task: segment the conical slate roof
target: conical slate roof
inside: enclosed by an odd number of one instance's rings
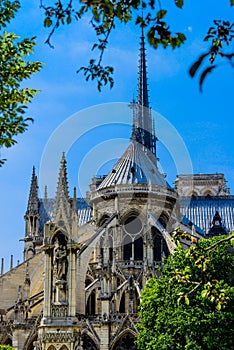
[[[115,185],[138,184],[148,184],[157,185],[170,188],[163,175],[159,171],[156,164],[156,159],[153,154],[148,155],[150,151],[145,148],[139,143],[132,141],[122,156],[115,165],[99,186],[98,189],[100,189]]]

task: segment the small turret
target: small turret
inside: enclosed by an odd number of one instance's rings
[[[1,275],[5,274],[4,273],[4,258],[2,258],[1,261]]]
[[[218,211],[216,211],[212,221],[212,224],[207,234],[206,235],[207,237],[211,237],[221,235],[225,235],[227,234],[227,230],[224,225],[223,226],[222,220],[220,216]]]
[[[42,238],[40,238],[39,230],[40,222],[40,204],[38,196],[38,182],[37,177],[35,173],[35,167],[33,167],[30,191],[27,208],[24,218],[25,220],[25,238],[23,239],[25,243],[24,246],[24,259],[27,259],[35,254],[35,244],[37,245],[42,242]]]
[[[38,235],[39,223],[39,209],[38,188],[38,184],[37,177],[35,174],[35,167],[33,167],[31,184],[30,188],[30,192],[28,202],[27,210],[25,214],[26,228],[25,233],[25,237],[34,237]]]
[[[11,255],[10,260],[10,270],[13,269],[13,255]]]

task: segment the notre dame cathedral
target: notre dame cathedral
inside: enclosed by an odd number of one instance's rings
[[[157,164],[156,145],[157,139],[149,107],[144,37],[142,33],[140,48],[138,87],[137,101],[132,104],[133,122],[129,145],[124,153],[107,175],[102,177],[96,177],[91,180],[90,189],[86,199],[77,198],[75,188],[72,198],[69,194],[65,153],[62,155],[56,194],[54,199],[38,197],[38,182],[34,167],[33,170],[29,198],[25,215],[24,262],[15,267],[11,266],[10,270],[5,272],[2,261],[0,280],[0,344],[10,344],[16,350],[136,350],[134,340],[137,333],[136,324],[139,320],[137,312],[140,292],[149,278],[158,276],[161,270],[163,257],[173,253],[175,246],[170,234],[177,226],[191,234],[191,241],[206,237],[227,233],[234,229],[234,196],[231,196],[223,174],[213,174],[177,175],[174,188],[167,183]]]

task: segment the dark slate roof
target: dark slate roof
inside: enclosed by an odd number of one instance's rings
[[[89,221],[91,220],[92,216],[92,211],[89,205],[86,201],[86,200],[82,198],[78,198],[77,200],[78,216],[78,225],[79,227],[85,224]]]
[[[115,165],[99,186],[98,189],[109,187],[115,185],[138,184],[148,184],[157,185],[170,188],[169,184],[166,181],[164,176],[159,171],[156,164],[156,159],[148,150],[144,150],[142,144],[132,141],[122,156]]]
[[[40,226],[39,233],[43,233],[44,224],[49,220],[51,219],[54,207],[54,199],[49,199],[43,200],[45,199],[39,199],[40,207],[39,211],[40,217]],[[77,198],[78,221],[78,223],[79,227],[91,220],[92,212],[90,207],[86,200],[82,198]]]
[[[194,227],[196,232],[200,234],[200,235],[204,235],[204,231],[194,223],[191,221],[185,216],[183,216],[181,220],[181,223],[186,226],[190,228],[191,230],[194,225]]]
[[[183,215],[194,224],[202,229],[207,234],[209,230],[212,225],[212,220],[217,210],[222,220],[222,224],[226,227],[228,231],[234,231],[234,196],[209,196],[205,197],[199,196],[195,196],[193,197],[181,197],[180,202],[181,214]]]
[[[197,232],[207,234],[212,225],[212,220],[217,210],[222,220],[222,224],[229,231],[234,231],[234,196],[218,196],[202,197],[196,196],[198,197],[180,197],[180,206],[182,217],[182,223],[191,227],[194,225]],[[51,217],[53,210],[54,199],[47,199],[45,203],[44,200],[40,199],[40,228],[39,233],[43,235],[43,229],[44,225]],[[78,226],[81,226],[91,220],[92,212],[90,207],[86,200],[82,198],[77,198],[78,218]]]

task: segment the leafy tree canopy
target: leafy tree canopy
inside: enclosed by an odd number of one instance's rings
[[[33,74],[41,69],[42,64],[39,62],[31,62],[24,59],[28,56],[32,54],[35,43],[35,37],[22,39],[13,32],[6,32],[3,28],[14,18],[15,14],[20,7],[19,1],[12,1],[4,0],[0,2],[0,148],[5,147],[10,147],[16,143],[15,136],[26,131],[29,123],[34,119],[24,116],[27,105],[37,93],[39,91],[31,88],[22,88],[21,84]],[[4,159],[0,159],[0,166],[4,163]]]
[[[217,237],[210,239],[202,239],[186,250],[178,249],[176,253],[170,256],[166,262],[161,276],[157,279],[150,279],[141,295],[141,303],[139,309],[141,322],[138,326],[139,334],[137,341],[138,350],[167,350],[171,349],[184,350],[230,350],[234,348],[234,236],[226,237]]]
[[[103,66],[102,63],[103,54],[108,44],[110,34],[119,22],[124,23],[135,22],[136,25],[146,29],[148,41],[153,48],[161,46],[165,48],[169,46],[174,49],[181,46],[186,40],[185,34],[177,31],[173,33],[171,26],[166,19],[168,11],[161,0],[68,0],[52,0],[53,5],[47,5],[48,0],[40,0],[41,6],[45,13],[44,26],[52,28],[48,37],[47,43],[52,46],[51,42],[51,38],[54,32],[60,25],[69,24],[74,20],[78,21],[89,13],[91,19],[90,24],[93,28],[97,37],[97,41],[93,45],[93,50],[99,50],[100,54],[98,60],[92,59],[86,67],[81,67],[78,72],[82,70],[87,80],[97,80],[97,86],[99,90],[105,85],[109,84],[113,87],[113,68],[109,66]],[[207,74],[216,68],[214,61],[218,55],[234,66],[233,58],[234,53],[227,53],[225,49],[229,45],[233,38],[234,33],[233,28],[234,23],[228,21],[214,20],[213,26],[209,28],[208,32],[204,40],[210,43],[209,49],[193,65],[190,70],[191,77],[194,77],[198,69],[208,57],[210,64],[204,68],[200,76],[200,89]],[[171,0],[178,8],[182,9],[184,4],[184,0]],[[230,6],[234,6],[234,0],[225,0],[230,2]]]

